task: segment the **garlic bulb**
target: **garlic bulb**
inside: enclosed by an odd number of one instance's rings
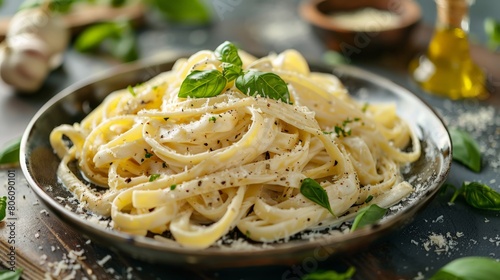
[[[16,87],[16,89],[26,92],[32,92],[38,90],[45,80],[50,70],[46,59],[43,54],[34,51],[13,49],[8,47],[4,48],[4,56],[0,66],[0,74],[4,82]]]
[[[24,10],[19,12],[11,19],[8,31],[6,36],[7,44],[12,47],[16,48],[16,43],[15,38],[22,34],[32,34],[36,36],[45,43],[50,51],[50,56],[64,51],[69,43],[69,33],[62,20],[59,16],[53,14],[41,8]]]
[[[3,81],[18,90],[25,92],[33,92],[39,89],[50,72],[62,63],[62,56],[70,40],[70,35],[62,20],[59,16],[52,13],[45,8],[34,8],[20,11],[15,15],[11,19],[5,40],[2,44],[2,52],[0,68],[0,75]]]

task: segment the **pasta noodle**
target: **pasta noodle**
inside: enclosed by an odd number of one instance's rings
[[[400,175],[400,166],[417,160],[421,154],[418,137],[397,114],[394,104],[361,104],[351,98],[337,77],[331,74],[311,72],[307,63],[298,51],[288,50],[278,54],[271,54],[259,59],[239,50],[244,70],[255,69],[276,74],[286,82],[290,95],[290,103],[261,96],[249,96],[237,89],[233,82],[228,82],[222,93],[216,96],[201,98],[182,98],[178,96],[182,82],[195,70],[221,69],[222,63],[212,51],[201,51],[176,62],[172,69],[142,84],[113,92],[94,110],[79,123],[62,125],[54,129],[50,136],[51,145],[61,160],[57,176],[89,211],[112,218],[115,229],[135,235],[160,234],[168,232],[177,243],[186,248],[201,249],[209,247],[235,228],[252,240],[260,242],[273,242],[313,228],[337,224],[350,217],[359,209],[371,203],[387,207],[406,197],[413,189]],[[304,178],[315,179],[326,192],[334,215],[300,193],[300,187]],[[75,161],[82,175],[73,173],[68,166]]]

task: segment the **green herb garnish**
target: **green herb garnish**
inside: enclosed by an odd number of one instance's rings
[[[175,184],[174,184],[170,186],[170,190],[175,190],[177,185]]]
[[[18,139],[13,142],[5,147],[1,152],[0,150],[0,165],[15,164],[19,163],[20,149],[20,139]]]
[[[370,195],[366,197],[368,198],[365,199],[365,203],[371,202],[370,201],[374,198],[372,197],[374,196]]]
[[[219,70],[211,69],[213,70],[196,70],[190,73],[182,83],[179,91],[178,96],[184,98],[191,97],[196,98],[200,98],[213,97],[219,95],[225,87],[227,83],[227,80]]]
[[[356,271],[354,267],[349,267],[346,272],[342,273],[337,272],[332,270],[322,271],[317,271],[306,275],[301,279],[304,280],[347,280],[352,278]]]
[[[0,280],[17,280],[21,279],[21,277],[23,269],[19,268],[13,271],[11,270],[4,270],[0,271]]]
[[[209,123],[211,121],[215,123],[217,118],[214,116],[213,116],[209,118]]]
[[[327,192],[324,189],[319,183],[314,180],[310,178],[305,178],[302,182],[300,187],[300,191],[302,195],[308,199],[314,202],[322,207],[326,209],[334,216],[337,216],[333,212],[330,205]]]
[[[155,154],[148,152],[146,149],[145,151],[145,158],[150,158]]]
[[[242,68],[241,67],[234,64],[227,63],[223,63],[222,66],[223,70],[222,72],[223,76],[227,79],[228,82],[235,80],[235,79],[243,74]]]
[[[130,85],[128,85],[127,89],[130,94],[135,97],[136,95],[135,89]]]
[[[370,103],[365,102],[367,103],[364,103],[361,109],[364,114],[368,109],[369,105],[369,104]]]
[[[246,95],[253,96],[259,95],[265,97],[283,101],[284,102],[290,102],[289,91],[286,83],[277,75],[273,73],[254,70],[243,71],[241,58],[239,56],[235,45],[227,41],[216,48],[214,52],[216,56],[222,63],[222,72],[214,69],[210,70],[195,70],[188,75],[181,85],[178,96],[182,98],[190,97],[195,98],[200,98],[211,97],[219,95],[227,85],[228,82],[235,80],[235,86]]]
[[[463,279],[470,280],[495,280],[500,279],[500,262],[496,261],[493,259],[486,257],[471,256],[469,257],[464,257],[456,259],[445,265],[432,276],[429,280],[459,280]]]
[[[371,204],[371,205],[367,207],[360,210],[354,220],[353,224],[351,228],[351,232],[368,225],[373,224],[379,220],[386,214],[387,210],[387,209],[379,207],[379,206],[375,204]]]
[[[0,198],[0,221],[1,221],[6,217],[7,201],[7,197],[5,196],[1,197]]]
[[[486,210],[493,210],[500,211],[500,194],[487,185],[476,182],[465,183],[464,181],[461,188],[457,190],[454,186],[450,184],[446,184],[443,188],[451,187],[455,189],[455,192],[450,200],[453,204],[457,197],[462,196],[465,200],[467,204],[476,208]]]
[[[475,141],[467,132],[457,129],[450,129],[449,132],[451,137],[452,143],[452,154],[453,160],[457,161],[463,164],[467,167],[476,172],[479,172],[481,168],[481,155],[478,144]]]
[[[352,131],[346,127],[349,123],[356,122],[360,120],[360,118],[357,118],[357,117],[353,119],[352,120],[348,118],[347,119],[343,121],[341,125],[337,125],[334,127],[334,131],[329,131],[331,132],[325,131],[322,132],[325,134],[330,134],[334,133],[339,137],[346,137],[351,135]]]
[[[156,180],[160,177],[160,174],[152,174],[151,176],[150,174],[149,181],[150,182],[152,182]]]
[[[276,74],[269,72],[263,72],[255,70],[249,70],[242,75],[237,78],[235,82],[236,87],[242,92],[247,95],[252,96],[261,95],[261,96],[283,101],[284,102],[289,102],[290,99],[287,84]]]
[[[231,64],[237,66],[241,68],[243,64],[241,59],[239,56],[237,47],[232,43],[228,41],[226,41],[220,45],[216,48],[214,52],[218,60],[225,63]]]

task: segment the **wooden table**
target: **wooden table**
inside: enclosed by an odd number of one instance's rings
[[[45,274],[61,269],[60,275],[67,275],[73,266],[77,266],[75,278],[116,279],[298,279],[302,275],[317,268],[342,270],[351,265],[358,269],[354,279],[410,279],[428,277],[445,264],[454,259],[471,254],[500,258],[500,214],[496,212],[474,210],[461,203],[448,205],[449,195],[436,197],[409,225],[393,233],[364,251],[318,263],[316,268],[305,262],[290,265],[213,270],[188,267],[150,264],[132,259],[95,244],[59,220],[38,198],[27,184],[20,169],[0,170],[0,195],[7,191],[9,179],[15,183],[16,210],[13,216],[0,225],[0,261],[5,268],[10,267],[9,260],[15,252],[14,266],[24,268],[23,279],[42,279]],[[264,53],[291,48],[299,49],[310,61],[319,61],[325,49],[310,31],[308,26],[298,18],[295,5],[288,1],[244,1],[226,13],[216,15],[214,26],[200,28],[192,28],[152,23],[139,31],[141,57],[157,56],[166,57],[181,52],[189,52],[201,49],[212,49],[224,40],[236,41],[249,52]],[[477,44],[473,48],[473,57],[488,71],[492,95],[485,101],[451,101],[430,95],[420,90],[409,78],[406,71],[407,62],[415,53],[424,49],[432,33],[432,3],[420,2],[425,11],[424,22],[416,29],[408,48],[362,61],[353,61],[353,64],[389,78],[396,83],[408,88],[431,105],[443,118],[448,125],[466,129],[478,137],[482,147],[493,149],[484,155],[484,167],[481,173],[473,173],[457,164],[453,165],[448,181],[456,185],[464,181],[481,181],[500,191],[500,168],[498,161],[500,134],[500,56]],[[45,86],[36,96],[26,97],[17,96],[5,85],[0,86],[0,145],[20,136],[32,116],[51,96],[73,83],[117,64],[117,61],[79,54],[69,48],[62,67],[51,74]],[[498,11],[500,3],[483,3],[489,1],[479,1],[471,12],[471,21],[481,22],[484,11]],[[444,237],[447,247],[440,247],[430,242],[431,235]],[[474,116],[485,119],[487,123],[474,124]]]

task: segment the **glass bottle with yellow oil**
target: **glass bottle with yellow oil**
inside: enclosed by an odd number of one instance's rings
[[[469,22],[468,15],[471,0],[435,0],[437,9],[437,19],[434,34],[429,45],[426,53],[416,58],[410,62],[409,69],[410,73],[416,82],[425,90],[431,93],[453,99],[470,98],[482,98],[486,96],[485,75],[483,71],[471,59],[469,46],[468,35]]]

